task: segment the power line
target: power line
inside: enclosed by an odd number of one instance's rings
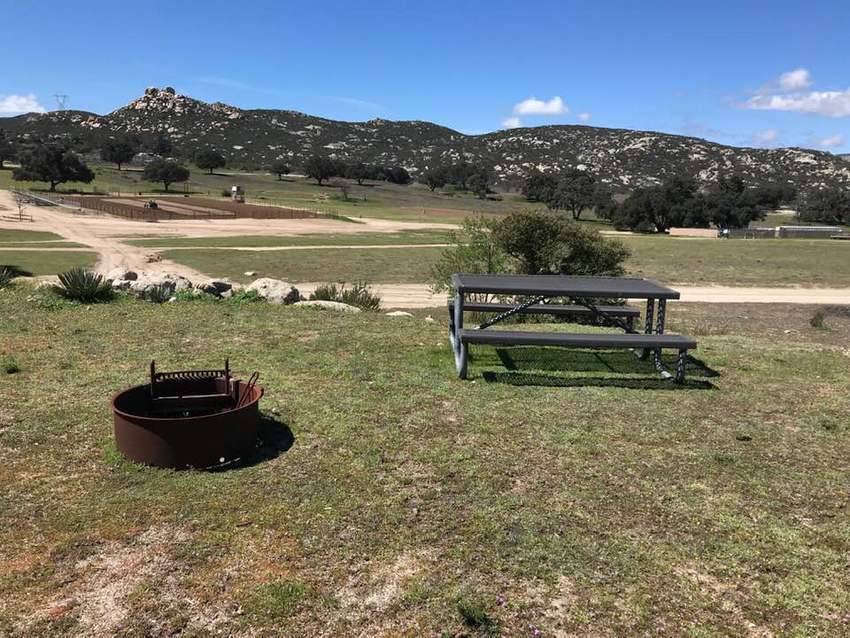
[[[67,106],[68,96],[67,94],[53,94],[56,101],[57,106],[57,110],[62,111],[66,110]]]

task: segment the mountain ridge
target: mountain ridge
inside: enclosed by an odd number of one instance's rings
[[[173,88],[149,88],[138,98],[104,116],[84,111],[60,111],[0,118],[0,129],[20,140],[65,141],[95,150],[108,138],[131,133],[144,141],[164,135],[173,143],[175,155],[190,158],[196,151],[213,148],[226,156],[231,165],[257,168],[281,158],[297,166],[316,153],[354,162],[404,166],[414,175],[436,164],[463,160],[488,166],[498,182],[516,185],[532,170],[557,171],[572,167],[592,172],[619,191],[654,184],[672,175],[687,174],[706,184],[715,181],[719,175],[736,172],[752,183],[790,182],[802,188],[850,184],[850,166],[845,158],[822,151],[792,147],[771,149],[726,146],[699,138],[659,132],[597,127],[580,124],[561,124],[519,128],[469,135],[429,121],[372,119],[365,121],[339,121],[284,109],[245,109],[218,102],[208,103],[176,92]]]

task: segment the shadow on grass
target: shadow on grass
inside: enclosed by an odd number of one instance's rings
[[[24,270],[14,265],[0,264],[0,270],[6,269],[12,273],[12,277],[29,277],[34,276],[32,272]],[[14,250],[13,248],[9,250]]]
[[[487,370],[482,372],[483,379],[489,383],[559,387],[619,387],[633,389],[657,389],[680,390],[709,389],[715,387],[707,378],[716,377],[720,374],[698,359],[689,356],[686,366],[686,380],[680,384],[661,378],[650,359],[642,360],[629,350],[594,351],[536,347],[517,347],[512,349],[498,348],[477,353],[474,358],[476,364],[485,367],[502,366],[505,371]],[[601,376],[560,376],[549,372],[571,373],[576,372],[627,375],[645,375],[640,377],[630,376],[619,377]],[[669,370],[675,370],[676,356],[662,357]]]
[[[258,434],[257,447],[253,455],[238,459],[232,462],[207,468],[206,472],[221,472],[250,467],[275,459],[290,449],[294,443],[294,436],[288,425],[268,415],[263,414],[258,425]]]

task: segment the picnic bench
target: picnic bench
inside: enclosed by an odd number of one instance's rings
[[[468,348],[469,344],[552,346],[595,349],[628,348],[637,351],[642,358],[651,357],[656,368],[664,378],[671,378],[680,383],[684,381],[687,351],[696,347],[696,339],[682,335],[665,333],[666,301],[679,298],[679,293],[650,279],[613,277],[581,277],[557,275],[486,275],[457,273],[451,278],[456,297],[449,301],[449,336],[459,377],[466,379],[468,364]],[[489,330],[492,326],[514,315],[525,314],[548,314],[558,317],[595,319],[598,323],[623,329],[623,333],[574,333]],[[600,299],[639,299],[647,301],[642,333],[635,328],[635,321],[640,315],[640,310],[623,305],[601,305],[594,302]],[[497,314],[469,330],[464,328],[464,313],[468,311]],[[519,297],[525,300],[514,303],[491,303],[467,300],[468,295],[492,295],[502,297]],[[662,349],[678,350],[675,374],[668,371],[661,358]],[[569,303],[546,303],[553,299],[564,299]]]

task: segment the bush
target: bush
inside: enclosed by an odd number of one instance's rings
[[[10,284],[13,279],[17,276],[14,269],[7,266],[0,266],[0,289],[4,288]]]
[[[823,309],[818,309],[815,313],[810,320],[810,325],[815,328],[821,330],[829,330],[825,323],[825,318],[826,314]]]
[[[236,303],[240,304],[247,303],[256,303],[265,301],[263,297],[255,290],[245,290],[243,289],[233,293],[229,300],[232,303]]]
[[[310,300],[322,300],[339,302],[350,305],[369,311],[376,311],[380,310],[380,297],[374,294],[365,282],[356,282],[349,288],[343,283],[328,283],[317,287],[310,297]]]
[[[495,241],[493,232],[498,223],[494,220],[481,217],[468,217],[463,221],[460,232],[451,231],[448,239],[452,246],[444,251],[431,272],[434,283],[432,287],[436,293],[451,290],[451,274],[460,272],[489,274],[509,272],[508,257]]]
[[[51,287],[57,294],[65,298],[85,303],[93,303],[110,301],[113,297],[114,293],[110,282],[106,280],[100,275],[81,268],[75,268],[58,275],[60,283]]]

